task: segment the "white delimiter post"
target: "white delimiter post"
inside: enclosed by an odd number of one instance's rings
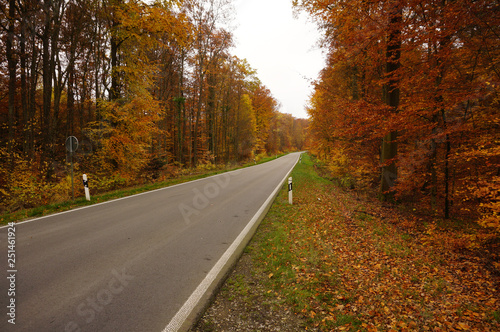
[[[88,183],[87,175],[85,174],[83,174],[83,181],[85,193],[86,199],[88,201],[90,201],[90,194],[89,190]]]
[[[289,177],[288,182],[288,186],[289,200],[289,204],[291,204],[292,206],[293,202],[292,185],[292,177]]]

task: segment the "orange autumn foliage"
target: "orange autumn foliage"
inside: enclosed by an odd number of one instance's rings
[[[230,54],[234,36],[229,30],[232,6],[229,0],[175,1],[107,0],[71,1],[63,0],[43,1],[19,0],[0,3],[0,43],[7,52],[0,52],[0,191],[0,211],[32,207],[64,197],[68,198],[67,181],[69,156],[66,152],[64,142],[68,136],[75,136],[81,145],[73,157],[78,172],[88,174],[95,193],[167,178],[180,173],[186,168],[209,169],[281,152],[302,149],[307,121],[279,113],[279,104],[272,94],[259,80],[248,62]],[[49,188],[46,196],[41,188]]]
[[[380,140],[391,131],[398,131],[397,178],[395,189],[396,198],[408,201],[439,216],[447,218],[465,214],[474,216],[480,224],[500,231],[499,199],[500,151],[500,98],[500,18],[498,5],[487,1],[460,0],[456,1],[406,1],[392,0],[371,2],[363,1],[304,1],[296,0],[296,9],[306,11],[317,21],[324,31],[323,47],[328,51],[328,61],[315,86],[309,109],[315,153],[335,168],[341,163],[360,184],[374,184],[379,181],[380,155]],[[402,17],[400,66],[391,77],[386,74],[385,66],[392,61],[386,52],[390,20],[390,10],[395,7],[401,9]],[[400,94],[398,110],[392,113],[385,103],[387,82],[395,77]]]

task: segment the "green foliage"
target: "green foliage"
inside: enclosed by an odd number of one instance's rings
[[[262,160],[267,157],[267,154],[266,153],[263,153],[256,155],[254,159],[255,159],[256,162],[258,162]]]

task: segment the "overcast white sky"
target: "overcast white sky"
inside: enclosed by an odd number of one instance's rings
[[[257,75],[264,85],[269,88],[273,95],[282,105],[281,112],[289,113],[298,118],[308,118],[305,108],[312,90],[310,80],[316,79],[319,72],[324,66],[324,59],[322,53],[316,45],[320,36],[314,24],[307,21],[307,16],[303,14],[297,19],[293,18],[292,0],[235,0],[234,4],[236,11],[236,29],[234,33],[236,46],[232,53],[242,59],[247,59],[251,67],[257,70]]]

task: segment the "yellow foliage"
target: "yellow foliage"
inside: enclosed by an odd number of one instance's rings
[[[328,157],[328,167],[334,177],[344,177],[348,171],[349,165],[349,158],[342,148],[336,148],[330,152],[330,154]]]
[[[495,202],[497,203],[489,204],[481,204],[481,207],[486,207],[489,211],[489,213],[484,213],[482,218],[478,220],[478,222],[481,226],[486,227],[495,228],[497,232],[499,232],[500,233],[500,202]]]
[[[238,125],[240,138],[238,146],[238,153],[241,158],[251,158],[257,142],[256,139],[256,119],[254,109],[253,109],[250,97],[246,94],[241,97],[240,104],[240,112],[238,121]]]
[[[125,187],[130,182],[125,178],[119,174],[105,175],[89,174],[89,188],[92,193],[100,193]]]
[[[488,181],[480,181],[474,193],[476,197],[480,199],[482,202],[479,206],[479,211],[481,214],[481,218],[477,221],[481,226],[495,229],[496,231],[500,233],[500,176],[494,176]]]
[[[200,164],[196,167],[197,172],[198,171],[209,171],[217,169],[217,166],[211,162],[206,162],[208,163]]]
[[[67,176],[57,183],[52,186],[51,191],[52,192],[51,203],[57,203],[67,201],[71,196],[72,189],[71,184],[71,175],[67,175]],[[77,190],[81,187],[80,182],[80,177],[76,178],[76,175],[74,180],[75,194],[76,197],[79,190]]]
[[[0,190],[0,210],[14,211],[67,200],[71,198],[71,179],[69,175],[59,181],[55,178],[49,180],[45,177],[47,165],[41,165],[36,161],[30,161],[19,155],[14,155],[10,157],[13,166],[11,170],[5,165],[1,165],[0,170],[0,183],[2,183]],[[0,150],[0,155],[4,161],[8,159],[5,150]]]
[[[28,161],[22,159],[20,156],[15,155],[11,157],[13,166],[10,171],[6,166],[1,167],[0,173],[0,177],[3,187],[0,193],[1,195],[1,209],[16,210],[21,208],[35,206],[41,203],[43,199],[40,197],[46,188],[42,181],[40,181],[29,165]],[[3,160],[7,160],[8,156],[4,148],[0,152]]]

